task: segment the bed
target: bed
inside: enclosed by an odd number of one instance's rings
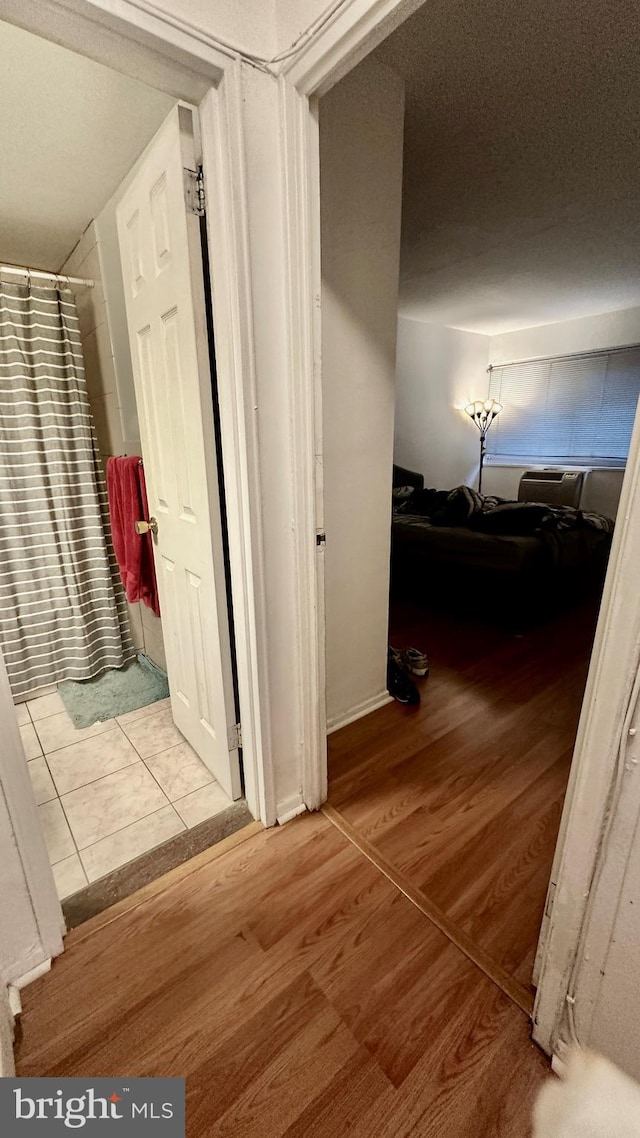
[[[513,626],[524,626],[601,589],[609,553],[613,523],[596,515],[585,515],[566,506],[561,510],[540,504],[509,503],[499,499],[480,499],[474,491],[461,487],[453,491],[425,491],[423,476],[395,465],[392,534],[392,586],[396,594],[408,591],[455,604],[458,611],[480,605],[485,613],[488,607],[499,620]],[[451,524],[457,513],[447,508],[456,494],[461,501],[472,500],[471,517],[458,524]],[[485,532],[480,528],[509,528],[515,532]]]

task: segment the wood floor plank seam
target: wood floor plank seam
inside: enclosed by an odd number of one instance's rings
[[[184,1076],[189,1138],[336,1138],[405,1138],[419,1134],[450,1138],[530,1138],[533,1100],[549,1072],[548,1061],[531,1040],[528,1016],[462,952],[322,813],[307,813],[290,824],[259,833],[166,887],[84,939],[71,943],[60,964],[23,991],[22,1038],[16,1051],[18,1074],[23,1077],[141,1077]]]
[[[333,806],[326,803],[320,808],[323,814],[364,857],[373,865],[433,924],[517,1006],[531,1018],[533,1008],[533,996],[527,989],[512,978],[508,973],[477,945],[441,910],[430,901],[423,892],[409,881],[402,872],[388,862]]]

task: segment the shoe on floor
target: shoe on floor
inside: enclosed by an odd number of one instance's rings
[[[409,705],[416,705],[420,703],[420,694],[417,688],[404,669],[398,662],[397,655],[393,649],[389,648],[387,672],[387,687],[389,692],[398,702]]]
[[[400,664],[414,675],[424,678],[429,675],[429,667],[427,655],[415,648],[411,647],[403,649],[398,653]]]

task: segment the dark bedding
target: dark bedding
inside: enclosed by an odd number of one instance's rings
[[[521,571],[562,565],[565,569],[578,568],[604,545],[608,548],[609,538],[606,532],[584,528],[567,530],[551,539],[546,534],[538,533],[530,535],[514,534],[508,535],[483,532],[464,526],[445,526],[434,524],[426,517],[405,513],[394,515],[394,548],[401,544],[407,554],[419,552],[439,561],[483,571]]]
[[[481,495],[467,486],[461,486],[449,491],[413,489],[410,495],[398,495],[394,490],[394,527],[407,543],[416,543],[439,558],[465,562],[476,567],[520,569],[553,563],[567,568],[578,565],[609,541],[614,522],[600,515],[582,512],[571,507],[508,500]]]
[[[447,590],[463,600],[480,592],[498,595],[505,606],[530,608],[548,606],[550,599],[599,588],[606,567],[613,525],[610,519],[569,508],[483,497],[466,486],[449,491],[424,490],[419,484],[399,494],[394,488],[392,540],[392,567],[395,582],[411,579],[418,589],[445,595]]]
[[[417,488],[394,488],[394,512],[423,517],[435,526],[462,526],[481,532],[521,536],[580,529],[599,530],[610,534],[613,530],[613,521],[599,514],[579,510],[569,506],[560,506],[544,503],[506,500],[495,496],[484,496],[464,485],[447,491]]]

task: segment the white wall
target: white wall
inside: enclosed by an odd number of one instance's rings
[[[0,923],[0,986],[19,981],[29,973],[43,965],[51,956],[61,951],[62,916],[32,788],[3,657],[0,652],[0,733],[3,741],[0,759],[0,897],[2,908]]]
[[[390,493],[392,458],[401,200],[404,95],[402,81],[386,67],[367,60],[322,99],[320,107],[322,246],[322,334],[325,524],[327,539],[325,558],[327,712],[329,726],[341,722],[383,696],[386,690],[386,660],[390,541]]]
[[[29,897],[23,868],[15,838],[4,792],[0,786],[0,892],[4,914],[0,939],[0,982],[14,981],[43,959],[39,951],[39,935],[37,925]],[[11,919],[6,918],[11,913]]]
[[[0,24],[0,89],[3,111],[0,121],[0,153],[13,156],[3,164],[0,204],[0,258],[11,263],[57,271],[62,260],[103,205],[168,111],[172,100],[155,89],[11,24]]]
[[[523,329],[489,338],[489,358],[491,363],[509,362],[524,359],[574,353],[640,343],[640,308],[632,308],[596,316]],[[588,472],[580,504],[583,509],[596,511],[611,517],[616,517],[624,470],[602,470]],[[489,461],[484,479],[484,491],[509,498],[516,497],[520,477],[526,468],[492,466]]]
[[[275,0],[215,0],[215,4],[208,0],[155,0],[154,9],[167,12],[169,16],[184,21],[192,27],[200,29],[235,48],[262,58],[270,58],[276,51]],[[99,4],[100,0],[90,0]],[[316,4],[322,0],[313,0]]]
[[[463,483],[473,484],[478,475],[479,433],[463,409],[474,398],[485,397],[488,381],[486,372],[489,352],[489,337],[401,317],[398,322],[397,367],[397,391],[395,419],[394,459],[397,463],[424,474],[426,486],[447,489]]]
[[[491,337],[436,325],[401,316],[398,321],[397,382],[394,461],[424,474],[426,485],[444,489],[463,483],[477,484],[479,435],[462,410],[472,398],[484,397],[488,391],[487,364],[606,348],[640,342],[640,307],[586,318],[533,327]],[[580,507],[615,517],[625,470],[603,469],[587,473]],[[483,478],[483,492],[516,499],[520,478],[525,471],[544,464],[494,466],[489,455]]]
[[[582,1039],[590,1047],[608,1056],[636,1079],[640,1081],[640,1004],[638,982],[638,947],[640,943],[640,830],[637,824],[640,820],[637,815],[635,833],[629,849],[615,842],[608,857],[627,858],[624,880],[612,924],[609,930],[609,944],[587,1036]],[[593,999],[593,993],[587,990],[585,1000]]]
[[[279,50],[284,50],[297,39],[300,34],[313,23],[326,8],[322,0],[275,0],[275,8],[276,30]]]
[[[625,469],[595,469],[586,471],[580,502],[580,509],[596,512],[615,519],[617,512]],[[489,463],[484,467],[483,482],[483,493],[513,500],[517,499],[520,479],[527,470],[544,469],[544,464],[534,462],[526,466],[511,466],[493,465]]]
[[[524,359],[572,353],[640,343],[640,308],[636,307],[590,317],[537,326],[490,337],[489,363],[509,362]]]
[[[47,969],[52,958],[61,952],[64,923],[25,757],[4,660],[0,650],[0,734],[2,741],[0,752],[0,902],[3,908],[0,923],[0,1078],[14,1074],[12,1046],[13,1016],[8,999],[8,985],[22,985]]]
[[[94,279],[94,288],[79,287],[74,290],[78,313],[87,387],[100,452],[104,462],[111,456],[123,454],[123,440],[114,363],[101,263],[101,255],[96,224],[92,220],[81,238],[65,261],[61,271],[65,274]]]

